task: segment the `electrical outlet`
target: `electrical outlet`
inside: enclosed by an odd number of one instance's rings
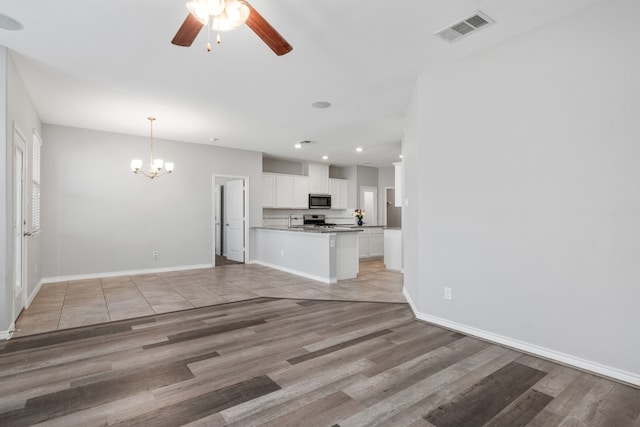
[[[452,289],[449,287],[444,287],[444,299],[448,300],[452,300]]]
[[[154,260],[157,260],[158,259],[158,255],[159,255],[158,251],[153,251],[152,255]]]

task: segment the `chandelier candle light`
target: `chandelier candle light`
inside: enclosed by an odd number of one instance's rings
[[[162,175],[172,173],[174,168],[174,164],[170,162],[164,163],[162,159],[154,159],[153,154],[153,123],[156,119],[151,116],[147,118],[150,122],[150,163],[149,172],[147,173],[141,170],[142,164],[142,160],[138,159],[131,160],[131,170],[136,174],[141,174],[151,179],[153,179]]]

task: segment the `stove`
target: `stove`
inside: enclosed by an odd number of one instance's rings
[[[311,226],[315,228],[332,228],[337,224],[325,222],[326,216],[322,214],[303,214],[303,226]]]

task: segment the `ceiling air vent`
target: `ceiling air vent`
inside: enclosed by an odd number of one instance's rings
[[[482,12],[478,11],[473,14],[459,21],[454,23],[439,31],[435,35],[451,43],[456,41],[470,34],[478,31],[479,29],[484,28],[494,23],[495,21]]]

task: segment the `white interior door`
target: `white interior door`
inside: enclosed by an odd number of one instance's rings
[[[361,186],[360,191],[360,208],[365,210],[365,215],[364,222],[368,225],[377,225],[378,221],[377,220],[377,187],[373,187]]]
[[[25,306],[26,302],[26,290],[24,289],[26,281],[26,273],[24,267],[26,263],[26,238],[29,234],[26,229],[26,141],[20,132],[14,128],[13,142],[14,140],[14,190],[13,194],[14,214],[14,281],[13,320],[15,320]]]
[[[225,210],[225,218],[226,239],[227,259],[240,262],[244,262],[244,181],[241,179],[237,180],[228,181],[225,186],[225,197],[226,201]]]
[[[215,254],[220,256],[222,254],[221,245],[221,238],[222,234],[221,223],[221,201],[222,203],[221,194],[221,185],[215,185],[213,198],[214,202],[214,234],[215,250]],[[215,259],[214,264],[215,266]]]

